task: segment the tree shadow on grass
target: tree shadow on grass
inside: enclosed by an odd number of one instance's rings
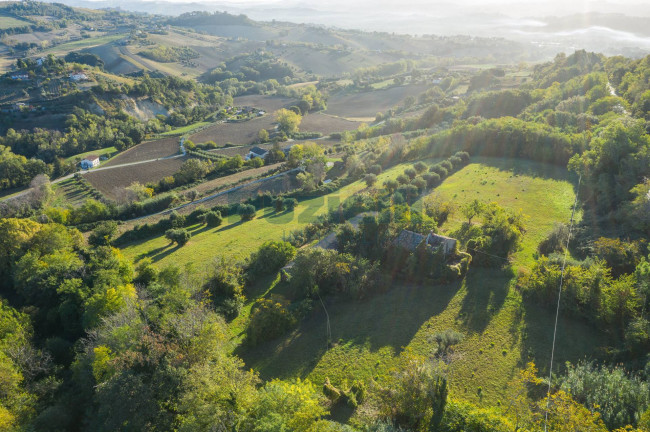
[[[504,303],[508,293],[510,284],[514,276],[510,269],[497,269],[478,267],[470,267],[470,270],[466,276],[464,282],[464,286],[467,292],[463,300],[460,312],[461,317],[467,327],[474,331],[480,332],[484,331],[494,315],[500,310]]]
[[[442,313],[462,284],[458,282],[449,285],[437,286],[394,285],[393,289],[363,301],[354,301],[339,299],[326,299],[326,306],[330,322],[332,341],[343,341],[347,344],[368,347],[372,352],[387,346],[392,347],[394,352],[400,352],[411,340],[425,322],[431,318]],[[315,303],[312,315],[300,323],[298,328],[289,335],[253,347],[242,345],[237,348],[236,353],[246,362],[247,366],[255,368],[264,379],[276,377],[283,378],[308,376],[328,349],[327,340],[327,318],[320,303]]]
[[[153,262],[158,262],[172,253],[178,250],[181,246],[177,244],[169,243],[169,244],[152,250],[146,253],[142,254],[138,256],[138,260],[145,258],[151,258]]]
[[[515,158],[483,157],[478,153],[476,158],[472,157],[471,163],[478,163],[505,171],[509,171],[514,175],[523,175],[535,178],[569,181],[576,186],[578,178],[576,174],[567,171],[566,167],[545,163]]]
[[[239,226],[250,221],[239,220],[239,221],[226,225],[221,226],[216,229],[215,232],[224,232]]]
[[[560,308],[557,331],[553,369],[555,374],[563,370],[565,363],[569,361],[573,363],[583,359],[593,360],[605,357],[608,351],[606,347],[616,343],[613,336],[581,319],[569,316],[569,312]],[[542,376],[548,376],[553,339],[555,316],[555,307],[542,305],[528,301],[522,301],[522,317],[525,330],[521,345],[521,355],[522,363],[534,361]]]

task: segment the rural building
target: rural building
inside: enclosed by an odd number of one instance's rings
[[[29,78],[30,77],[26,74],[22,74],[22,73],[20,74],[12,74],[11,77],[12,80],[28,80]]]
[[[89,79],[87,75],[84,73],[73,73],[69,75],[70,80],[75,82],[84,81],[88,80]]]
[[[417,233],[407,230],[403,230],[394,241],[394,245],[401,248],[411,251],[415,251],[420,244],[425,241],[427,245],[433,248],[437,248],[441,247],[444,255],[448,255],[454,251],[458,241],[455,239],[435,234],[436,233],[431,232],[427,235]]]
[[[89,169],[100,165],[100,158],[96,155],[89,155],[84,159],[80,162],[80,164],[82,169]]]
[[[256,146],[251,148],[245,158],[247,160],[254,159],[252,158],[258,157],[264,159],[264,158],[268,152],[269,151]]]

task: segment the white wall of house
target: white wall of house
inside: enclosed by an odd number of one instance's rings
[[[85,169],[89,169],[94,167],[99,166],[100,162],[99,158],[91,160],[85,159],[80,162],[81,168]]]

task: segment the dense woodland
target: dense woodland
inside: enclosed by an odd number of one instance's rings
[[[516,89],[498,88],[502,73],[495,68],[472,74],[465,97],[454,96],[460,77],[451,75],[355,130],[329,135],[340,139],[331,150],[303,140],[284,154],[281,141],[299,138],[302,117],[327,108],[327,95],[339,84],[325,81],[315,86],[286,87],[301,76],[269,54],[242,54],[210,71],[202,80],[145,75],[119,84],[107,81],[64,96],[73,106],[60,129],[7,130],[0,138],[0,190],[30,185],[27,204],[1,206],[0,230],[0,429],[15,431],[444,431],[650,431],[650,60],[650,56],[637,60],[578,51],[532,67],[531,78]],[[411,286],[460,285],[468,275],[490,270],[510,276],[518,301],[554,313],[562,280],[561,311],[596,330],[604,342],[599,356],[554,367],[547,400],[549,368],[524,355],[508,396],[495,406],[475,404],[451,390],[457,346],[465,336],[451,329],[435,333],[424,355],[401,349],[389,374],[340,382],[313,382],[302,378],[265,380],[238,355],[292,333],[328,302],[367,301],[401,283]],[[89,199],[77,207],[55,204],[50,179],[72,172],[66,157],[111,146],[125,151],[157,133],[220,117],[236,95],[272,92],[292,99],[290,107],[276,112],[277,131],[260,133],[259,143],[275,142],[265,159],[215,156],[209,143],[184,142],[190,156],[176,173],[154,184],[130,186],[125,202]],[[520,210],[475,199],[460,208],[431,192],[478,157],[514,158],[568,169],[576,190],[578,222],[560,221],[538,244],[531,269],[512,268],[513,256],[519,251],[530,222]],[[300,229],[259,245],[244,261],[215,256],[207,267],[156,266],[148,257],[132,263],[118,247],[154,236],[163,236],[178,249],[191,242],[190,226],[218,227],[234,216],[244,226],[265,210],[271,215],[290,214],[300,203],[335,191],[359,181],[368,187]],[[241,202],[161,216],[158,221],[119,231],[118,222],[172,208],[183,189],[210,179],[273,163],[302,171],[296,175],[297,188],[280,194],[265,193]],[[402,232],[437,233],[453,213],[464,219],[450,235],[459,242],[451,254],[421,242],[411,250],[395,246]],[[15,70],[38,76],[52,70],[62,74],[82,66],[103,67],[96,57],[49,57],[43,63],[19,59]],[[234,347],[232,323],[243,313],[252,289],[272,278],[289,295],[286,302],[267,297],[256,300],[241,331],[242,347]],[[142,122],[119,109],[118,99],[147,97],[170,112]],[[173,26],[200,26],[206,23],[252,26],[250,19],[223,14],[192,13],[169,20]],[[418,66],[405,62],[358,70],[354,80],[364,89],[372,79],[415,72]],[[165,63],[193,53],[150,49],[149,57]],[[409,163],[395,178],[378,183],[378,175],[396,166]],[[334,232],[335,248],[307,247]],[[328,156],[335,150],[340,157],[327,175]],[[104,107],[103,114],[90,109],[93,103]]]

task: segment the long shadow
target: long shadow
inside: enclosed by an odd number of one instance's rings
[[[516,175],[522,175],[539,178],[568,181],[576,187],[578,178],[574,173],[567,172],[566,167],[550,164],[522,159],[511,158],[485,157],[479,155],[471,158],[470,163],[478,163],[505,171],[511,172]]]
[[[171,243],[167,245],[159,248],[154,249],[147,253],[140,256],[140,258],[148,257],[152,259],[153,263],[161,260],[172,253],[178,250],[181,246],[177,244],[174,247]]]
[[[613,335],[601,330],[581,319],[569,316],[569,312],[560,308],[558,323],[553,368],[555,374],[562,370],[566,362],[574,363],[580,360],[602,359],[608,355],[606,347],[618,342]],[[521,355],[522,363],[534,361],[539,370],[540,375],[548,376],[553,339],[555,315],[555,307],[542,305],[528,301],[522,301],[522,319],[525,330],[521,346]]]
[[[232,223],[231,224],[219,227],[215,232],[222,232],[227,231],[243,224],[244,223],[249,222],[247,221],[239,220],[239,221]]]
[[[396,352],[400,352],[404,346],[408,345],[425,321],[442,313],[461,286],[461,281],[452,284],[441,286],[432,286],[396,285],[386,293],[378,294],[365,301],[354,301],[339,299],[327,299],[326,305],[330,323],[332,340],[342,343],[368,347],[371,351],[376,351],[383,347],[390,346]],[[245,344],[239,346],[236,352],[250,367],[254,367],[264,379],[275,377],[286,378],[294,376],[307,377],[327,350],[327,317],[320,304],[316,303],[310,317],[300,323],[299,327],[289,335],[252,347]]]
[[[461,307],[460,313],[465,325],[471,329],[478,332],[482,332],[490,322],[492,318],[502,307],[506,299],[511,281],[514,277],[510,269],[499,269],[477,268],[471,267],[465,279],[464,284],[467,294],[464,298]]]
[[[190,230],[188,230],[192,236],[195,236],[211,229],[211,228],[215,228],[217,227],[212,227],[208,225],[199,225],[194,228]]]

